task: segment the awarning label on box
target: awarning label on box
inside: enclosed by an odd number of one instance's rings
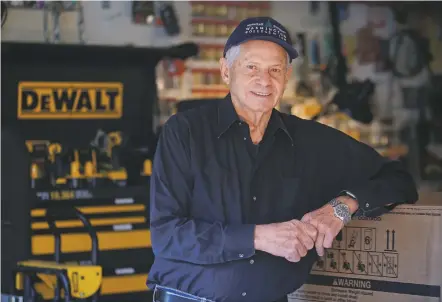
[[[349,302],[441,302],[442,270],[442,207],[430,206],[407,205],[398,207],[391,212],[375,218],[358,218],[345,227],[335,241],[332,248],[327,250],[324,256],[314,264],[307,284],[288,296],[290,302],[301,301],[321,302],[326,301]]]

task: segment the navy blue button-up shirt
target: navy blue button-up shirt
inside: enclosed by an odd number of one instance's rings
[[[254,249],[254,225],[301,219],[303,215],[322,206],[343,191],[348,190],[359,199],[362,215],[377,214],[385,210],[384,205],[394,202],[414,202],[418,197],[411,177],[395,162],[388,163],[371,148],[358,142],[338,131],[313,121],[303,120],[274,110],[261,143],[255,146],[251,141],[248,126],[239,119],[229,96],[225,100],[215,101],[207,105],[174,115],[164,125],[155,156],[151,181],[151,203],[150,207],[151,237],[155,260],[148,277],[148,285],[151,289],[157,284],[216,301],[229,301],[272,302],[297,289],[304,283],[317,256],[313,248],[299,263],[292,263],[283,258],[274,256]]]

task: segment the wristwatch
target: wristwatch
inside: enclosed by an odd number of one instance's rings
[[[344,203],[335,198],[328,202],[333,207],[335,216],[343,221],[344,225],[348,224],[351,221],[352,217],[349,207]]]

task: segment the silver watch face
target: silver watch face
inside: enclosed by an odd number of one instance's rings
[[[346,224],[351,220],[351,216],[350,211],[347,205],[346,205],[342,203],[337,204],[339,205],[334,206],[334,214],[344,222],[344,224]]]

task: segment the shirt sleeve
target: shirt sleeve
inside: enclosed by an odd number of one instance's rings
[[[384,158],[375,150],[369,146],[349,138],[346,143],[344,152],[345,156],[345,165],[343,169],[346,187],[344,189],[348,195],[356,197],[359,204],[359,208],[355,215],[358,216],[378,216],[392,209],[395,205],[403,203],[414,203],[418,200],[418,195],[415,184],[412,177],[399,161],[394,161]]]
[[[176,115],[171,117],[163,127],[155,154],[150,185],[150,225],[152,247],[155,256],[198,264],[213,264],[242,259],[253,256],[255,252],[254,245],[254,234],[255,226],[242,224],[238,225],[225,224],[218,221],[207,221],[191,218],[190,209],[194,206],[205,206],[192,204],[192,186],[193,180],[190,162],[191,155],[189,149],[189,131],[184,122],[180,122]]]

